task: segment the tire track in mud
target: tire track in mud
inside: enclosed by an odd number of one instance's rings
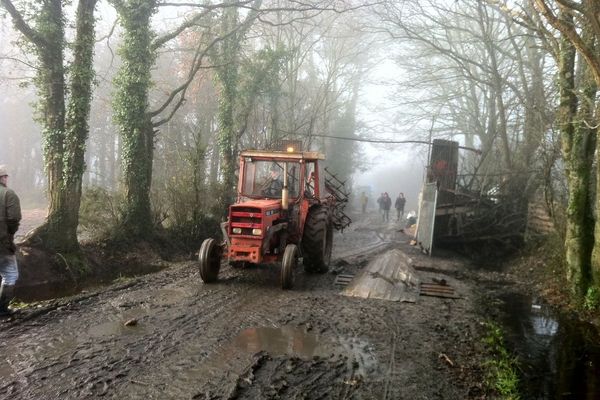
[[[234,295],[222,290],[225,295],[215,296],[213,291],[203,294],[199,297],[195,297],[192,303],[198,303],[208,300],[202,308],[196,308],[197,312],[183,314],[164,324],[167,328],[154,329],[153,333],[132,336],[132,341],[119,336],[118,341],[111,337],[106,339],[92,338],[85,339],[76,348],[74,354],[91,345],[92,340],[103,348],[111,348],[110,353],[103,350],[92,352],[88,351],[84,358],[69,357],[65,355],[60,355],[50,364],[42,368],[24,373],[19,370],[22,384],[28,391],[23,393],[25,398],[29,398],[28,394],[36,390],[36,377],[40,376],[42,381],[46,378],[41,371],[50,369],[49,375],[54,371],[62,373],[71,369],[78,369],[84,363],[88,373],[93,378],[80,381],[64,382],[80,393],[73,394],[75,399],[82,394],[89,394],[89,390],[83,390],[83,386],[92,387],[103,382],[106,375],[105,370],[114,370],[119,371],[107,380],[112,382],[128,375],[132,365],[142,365],[151,361],[154,354],[169,353],[199,329],[195,328],[212,319],[228,305],[233,308],[243,300],[239,299],[236,304],[233,300]],[[160,325],[160,321],[153,321],[151,317],[144,325],[155,326]],[[18,396],[18,391],[13,389],[10,397]],[[98,394],[105,394],[109,392],[105,388]],[[129,293],[128,297],[135,297],[135,293]],[[37,362],[32,355],[31,364]],[[200,310],[210,310],[200,315]],[[145,344],[141,349],[137,342]],[[192,310],[196,307],[188,307],[188,311]]]
[[[13,400],[57,398],[66,399],[94,398],[135,399],[253,399],[260,398],[311,399],[436,398],[463,398],[437,357],[449,335],[437,329],[440,305],[448,315],[460,314],[445,303],[431,298],[414,305],[344,297],[333,284],[334,274],[315,275],[297,271],[295,290],[282,292],[278,284],[278,268],[265,267],[238,269],[223,266],[219,283],[204,285],[192,262],[148,276],[139,278],[128,289],[107,291],[56,308],[29,320],[9,325],[9,332],[0,331],[0,352],[12,349],[21,354],[7,354],[13,365],[0,366],[0,377],[15,381],[0,388],[0,398]],[[376,254],[395,244],[383,242],[370,232],[350,233],[334,249],[335,272],[356,273]],[[259,347],[241,348],[238,342],[241,334],[256,334],[263,327],[284,331],[290,351],[280,352]],[[319,349],[313,357],[300,356],[293,346],[309,344],[305,338],[310,338]],[[137,326],[124,328],[123,323],[128,316],[137,318]],[[6,376],[7,368],[14,375]]]
[[[169,357],[157,357],[164,366],[153,368],[149,375],[143,371],[139,376],[154,381],[160,381],[164,376],[179,377],[169,382],[169,390],[172,396],[190,396],[190,386],[210,387],[209,380],[200,378],[194,381],[194,377],[206,374],[210,377],[211,373],[219,372],[220,365],[208,365],[199,369],[200,364],[210,364],[211,357],[220,352],[224,343],[229,343],[237,332],[245,327],[271,325],[276,325],[271,316],[275,314],[272,309],[277,303],[271,298],[265,302],[267,296],[276,297],[281,295],[281,291],[267,290],[246,287],[243,296],[240,292],[245,288],[231,290],[235,287],[228,282],[207,287],[207,295],[193,300],[188,306],[197,310],[197,313],[176,317],[177,322],[168,331],[163,333],[164,344],[159,348],[147,350],[152,354],[173,354]],[[116,388],[119,393],[125,393],[131,398],[140,398],[149,396],[155,391],[154,387],[136,388],[135,394],[123,388]],[[230,379],[228,385],[235,385],[235,379]],[[205,309],[210,310],[207,314],[199,314]],[[216,360],[212,364],[220,364]],[[179,359],[178,363],[172,360]],[[203,326],[210,327],[205,330]],[[233,353],[232,358],[237,357]],[[202,338],[198,339],[199,334]]]

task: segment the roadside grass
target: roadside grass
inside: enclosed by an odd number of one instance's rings
[[[564,240],[557,232],[536,240],[532,240],[523,251],[520,258],[516,261],[513,270],[515,274],[519,275],[519,279],[525,281],[529,289],[546,302],[566,313],[572,312],[578,315],[579,319],[587,321],[600,328],[600,288],[590,286],[583,296],[575,296],[569,289],[570,285],[567,279]]]
[[[591,311],[598,311],[600,308],[600,290],[595,287],[590,287],[587,292],[584,299],[584,309]]]
[[[506,400],[521,400],[518,388],[519,384],[519,376],[517,372],[518,366],[518,362],[516,357],[511,355],[506,348],[502,330],[498,325],[493,322],[484,323],[486,331],[483,340],[488,353],[488,357],[484,363],[486,374],[486,385],[492,390],[498,393],[499,399]]]

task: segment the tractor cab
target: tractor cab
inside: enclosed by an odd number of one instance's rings
[[[240,175],[238,187],[238,202],[243,202],[249,199],[281,199],[282,209],[288,209],[290,203],[293,203],[302,197],[320,198],[321,188],[315,185],[319,171],[318,160],[324,160],[324,156],[320,153],[314,152],[268,152],[252,150],[248,150],[241,153],[240,158]]]

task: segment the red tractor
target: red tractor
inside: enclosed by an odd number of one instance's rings
[[[319,162],[324,159],[323,154],[316,152],[299,152],[290,147],[285,151],[268,151],[248,150],[241,153],[237,201],[229,207],[228,221],[222,224],[223,242],[219,243],[210,237],[203,242],[199,252],[199,269],[202,280],[207,284],[217,281],[222,258],[226,257],[231,265],[236,266],[251,264],[281,264],[280,282],[283,289],[290,289],[293,284],[293,272],[301,256],[306,272],[324,273],[328,270],[332,251],[333,228],[342,229],[350,223],[350,219],[342,211],[348,196],[342,183],[333,176],[324,177],[324,170]]]

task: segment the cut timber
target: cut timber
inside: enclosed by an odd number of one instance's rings
[[[342,294],[347,296],[395,301],[412,302],[416,302],[418,297],[419,281],[416,270],[412,267],[412,260],[399,250],[393,249],[383,254],[375,259],[350,282]]]

